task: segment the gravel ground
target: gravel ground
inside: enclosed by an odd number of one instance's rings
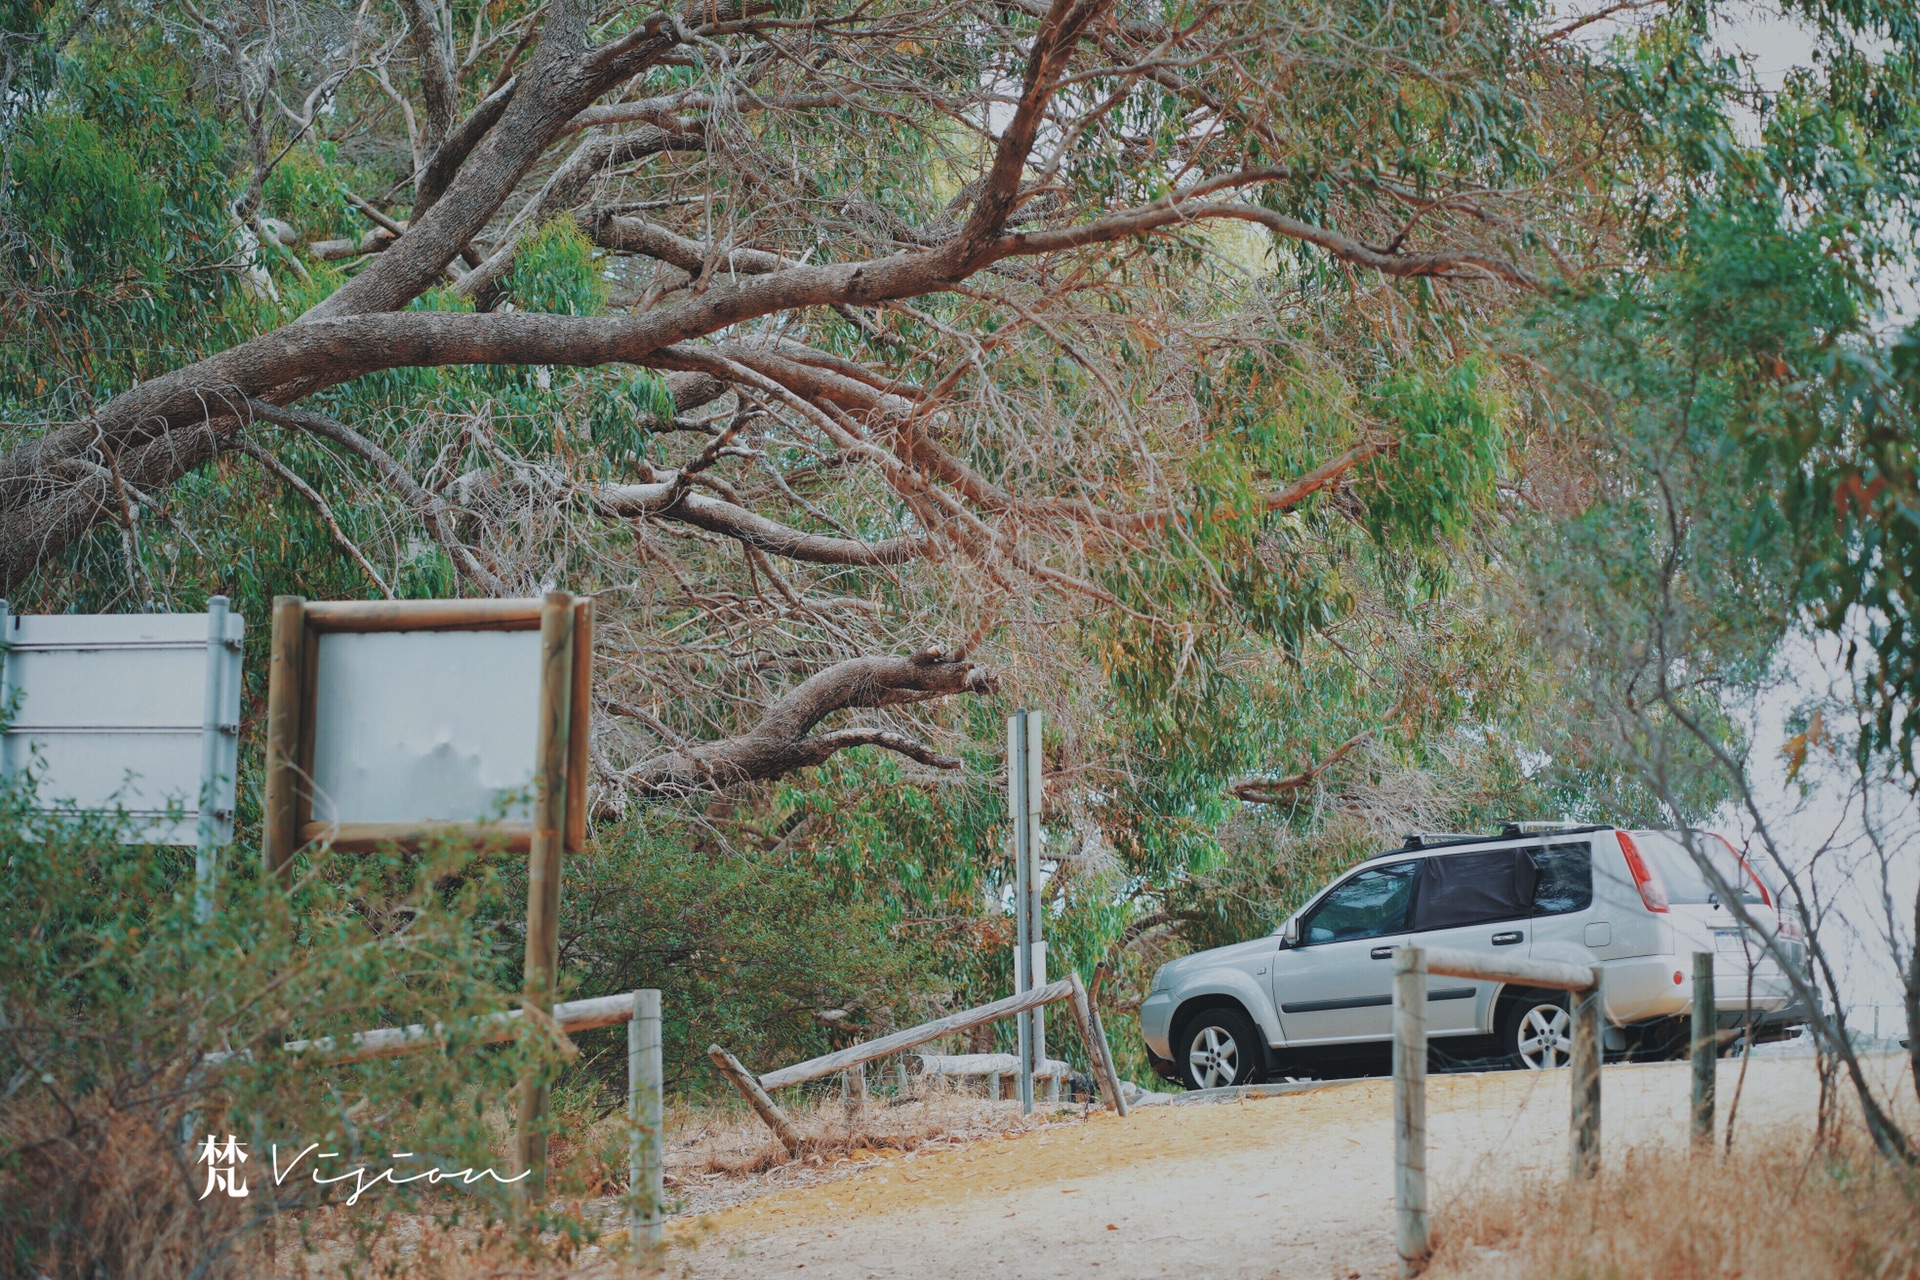
[[[1376,1078],[1309,1093],[1197,1106],[1144,1108],[1125,1121],[1106,1115],[900,1153],[874,1152],[812,1184],[756,1196],[716,1212],[683,1216],[669,1227],[668,1273],[703,1278],[790,1276],[855,1280],[1073,1276],[1218,1278],[1303,1277],[1374,1280],[1398,1274],[1392,1245],[1391,1084]],[[1436,1216],[1469,1186],[1566,1165],[1568,1099],[1566,1072],[1436,1075],[1429,1086],[1430,1180]],[[1680,1142],[1685,1138],[1688,1070],[1681,1064],[1609,1066],[1603,1082],[1603,1153],[1621,1143]],[[1810,1058],[1755,1059],[1750,1064],[1739,1116],[1742,1126],[1810,1125],[1818,1091]],[[1734,1088],[1738,1062],[1721,1064],[1721,1106]]]

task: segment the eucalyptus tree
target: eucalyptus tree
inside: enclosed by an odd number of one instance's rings
[[[1341,613],[1355,586],[1312,564],[1349,531],[1406,547],[1402,579],[1487,506],[1509,441],[1489,409],[1510,377],[1486,324],[1588,260],[1628,252],[1630,143],[1607,119],[1636,113],[1565,30],[1503,2],[1425,8],[1347,0],[1307,4],[966,3],[442,6],[30,5],[8,185],[8,418],[0,469],[0,591],[147,598],[274,551],[228,527],[308,529],[338,591],[520,593],[554,582],[600,591],[606,615],[604,706],[625,716],[602,761],[628,794],[663,795],[776,776],[868,744],[934,767],[955,764],[903,720],[819,731],[833,713],[933,702],[993,688],[986,652],[1039,690],[1088,665],[1153,687],[1196,675],[1244,633],[1297,639]],[[281,497],[240,496],[240,476],[261,476]],[[104,156],[60,154],[87,127]],[[120,211],[69,207],[103,190]],[[152,180],[162,159],[199,168]]]

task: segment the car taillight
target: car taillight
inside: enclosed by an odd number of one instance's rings
[[[1738,863],[1747,877],[1759,892],[1763,904],[1773,906],[1774,901],[1768,888],[1755,872],[1742,854],[1738,852],[1724,836],[1714,833],[1714,835]]]
[[[1632,837],[1626,831],[1615,831],[1618,841],[1643,903],[1650,912],[1665,913],[1669,911],[1669,900],[1665,886],[1649,868]]]
[[[1784,939],[1798,941],[1803,939],[1804,935],[1795,914],[1782,903],[1778,909],[1778,936]]]

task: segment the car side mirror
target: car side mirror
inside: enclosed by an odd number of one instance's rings
[[[1282,948],[1289,949],[1297,947],[1300,942],[1300,926],[1297,918],[1291,918],[1283,925],[1280,935],[1280,944]]]

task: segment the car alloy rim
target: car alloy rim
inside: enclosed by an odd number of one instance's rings
[[[1566,1009],[1554,1004],[1543,1004],[1530,1009],[1520,1021],[1517,1037],[1517,1049],[1522,1060],[1529,1069],[1551,1068],[1566,1064],[1571,1057],[1570,1017]]]
[[[1233,1037],[1218,1026],[1208,1025],[1194,1037],[1189,1054],[1189,1066],[1195,1083],[1202,1088],[1220,1087],[1233,1084],[1237,1076],[1238,1066],[1238,1047]]]

